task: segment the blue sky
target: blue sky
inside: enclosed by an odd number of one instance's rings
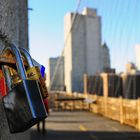
[[[75,0],[71,0],[71,1],[69,4],[66,0],[56,1],[56,4],[54,1],[48,0],[39,0],[35,1],[33,0],[29,0],[29,7],[33,8],[33,11],[29,11],[29,37],[30,47],[30,51],[33,57],[41,63],[43,63],[46,67],[47,61],[47,59],[50,57],[55,57],[61,54],[62,49],[64,45],[63,32],[63,19],[66,12],[74,10],[76,6],[76,2]]]
[[[84,7],[96,8],[98,13],[102,18],[102,42],[106,42],[110,48],[111,60],[111,65],[116,68],[120,71],[124,70],[126,62],[130,61],[135,62],[135,50],[134,48],[135,44],[140,44],[140,27],[137,25],[140,25],[140,16],[139,12],[140,6],[140,0],[81,0],[81,4],[79,10],[80,13]],[[34,9],[33,11],[29,11],[29,35],[30,51],[33,57],[39,62],[45,66],[47,66],[47,61],[49,57],[55,57],[61,54],[61,52],[64,46],[63,30],[63,26],[64,16],[67,12],[75,11],[77,3],[77,0],[58,0],[54,1],[50,0],[29,0],[29,7]]]

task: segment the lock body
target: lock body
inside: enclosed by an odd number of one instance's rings
[[[37,93],[40,93],[36,80],[23,80],[23,81],[19,83],[3,98],[3,103],[5,110],[9,126],[11,134],[12,133],[22,132],[24,131],[32,126],[38,122],[42,120],[47,117],[47,114],[43,103],[42,102],[42,98],[40,94]]]

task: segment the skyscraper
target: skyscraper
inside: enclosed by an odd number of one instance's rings
[[[139,71],[140,69],[140,45],[136,45],[135,47],[136,57],[136,66]]]
[[[62,57],[57,57],[55,58],[49,58],[48,64],[47,79],[47,85],[50,90],[64,90],[64,58]]]
[[[96,10],[94,9],[85,8],[82,14],[80,14],[76,13],[76,17],[75,15],[74,13],[70,13],[66,14],[64,22],[64,28],[65,40],[66,44],[64,52],[64,65],[65,63],[64,70],[65,80],[66,90],[69,92],[77,91],[78,92],[82,92],[83,90],[83,74],[86,73],[89,75],[93,75],[97,73],[102,72],[103,68],[102,64],[102,60],[101,53],[102,55],[101,44],[101,19],[99,15],[98,17]],[[73,19],[74,15],[76,18],[73,23]]]
[[[110,56],[109,49],[106,43],[105,43],[101,46],[102,48],[102,59],[103,65],[102,63],[103,66],[104,71],[106,69],[110,69]]]

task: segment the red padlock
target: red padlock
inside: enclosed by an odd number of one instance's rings
[[[7,92],[6,85],[4,76],[1,69],[0,71],[0,93],[2,97],[6,95],[6,90]]]

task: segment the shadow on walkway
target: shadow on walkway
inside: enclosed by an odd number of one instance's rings
[[[29,140],[140,140],[140,133],[138,132],[106,132],[89,131],[85,132],[79,131],[59,131],[47,130],[47,131],[44,135],[34,130],[31,130],[30,134],[30,138],[32,138]]]

